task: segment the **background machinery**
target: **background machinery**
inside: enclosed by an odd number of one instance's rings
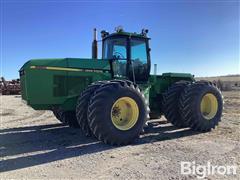
[[[97,139],[102,141],[107,144],[116,145],[122,145],[129,144],[138,137],[149,118],[154,118],[164,115],[170,123],[178,127],[189,127],[197,131],[208,131],[215,127],[221,119],[223,102],[221,93],[215,85],[210,82],[204,81],[195,81],[194,76],[186,73],[164,73],[161,75],[150,75],[151,62],[150,57],[149,37],[147,36],[148,30],[143,29],[141,33],[132,33],[124,32],[122,28],[117,28],[115,32],[111,34],[105,31],[101,31],[102,43],[102,59],[97,59],[97,46],[96,29],[94,29],[94,38],[92,46],[92,59],[80,58],[46,59],[38,59],[30,60],[24,64],[20,70],[20,78],[22,99],[26,101],[28,105],[37,110],[52,110],[58,120],[73,127],[80,128],[86,136],[94,135]]]
[[[19,79],[15,79],[10,81],[6,81],[4,77],[1,77],[0,82],[0,93],[3,95],[19,95],[20,93],[20,81]]]

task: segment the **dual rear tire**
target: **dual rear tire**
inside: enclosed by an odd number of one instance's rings
[[[179,103],[180,95],[189,84],[191,82],[184,81],[180,81],[173,84],[173,85],[169,87],[167,91],[163,94],[163,111],[165,116],[167,120],[175,126],[180,128],[187,127],[187,124],[183,118],[181,118],[181,114],[179,108]]]
[[[220,91],[213,83],[205,81],[200,81],[198,82],[193,84],[186,87],[180,97],[179,104],[179,109],[181,114],[181,118],[187,123],[190,128],[196,131],[207,132],[205,131],[210,131],[211,129],[216,127],[221,120],[221,118],[223,107],[223,100],[222,95]]]
[[[169,88],[163,95],[163,107],[164,114],[168,121],[172,123],[174,126],[182,128],[183,127],[189,127],[196,131],[208,131],[216,127],[221,120],[221,116],[223,107],[223,101],[221,93],[219,89],[215,85],[210,82],[204,81],[195,82],[191,83],[182,81],[175,83],[171,86]]]

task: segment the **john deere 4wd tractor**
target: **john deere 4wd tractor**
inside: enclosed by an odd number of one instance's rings
[[[57,119],[61,122],[72,127],[79,128],[87,136],[94,135],[97,139],[102,141],[107,144],[116,145],[125,145],[130,143],[137,138],[142,131],[144,126],[149,118],[157,118],[164,115],[168,121],[177,127],[189,127],[194,130],[199,131],[209,131],[217,125],[221,119],[223,102],[221,93],[215,85],[210,82],[204,81],[195,81],[194,76],[186,73],[163,73],[162,75],[150,74],[150,70],[151,64],[148,31],[143,29],[141,33],[131,33],[125,32],[120,27],[114,33],[110,34],[105,31],[101,31],[102,43],[102,59],[97,59],[97,49],[96,28],[94,31],[94,38],[92,48],[92,59],[78,58],[48,59],[38,59],[30,60],[24,64],[20,70],[20,78],[22,99],[26,101],[28,105],[37,110],[51,110]]]

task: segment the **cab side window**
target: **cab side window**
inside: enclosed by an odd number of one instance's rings
[[[147,50],[146,41],[145,41],[141,39],[132,39],[131,42],[131,56],[132,66],[130,69],[130,71],[134,71],[135,77],[137,81],[144,81],[148,76],[148,61]]]

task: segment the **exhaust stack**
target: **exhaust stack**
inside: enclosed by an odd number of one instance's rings
[[[157,82],[157,64],[154,64],[154,82]]]
[[[92,45],[92,59],[97,59],[98,57],[98,52],[97,37],[97,30],[98,29],[94,28],[93,37],[94,35]]]

